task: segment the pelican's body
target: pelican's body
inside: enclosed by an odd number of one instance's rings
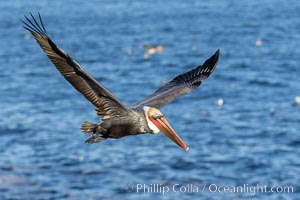
[[[39,23],[31,14],[32,20],[25,16],[27,22],[22,22],[26,25],[23,27],[30,31],[51,61],[64,77],[68,81],[94,105],[97,113],[102,119],[98,125],[90,122],[84,122],[81,128],[82,132],[89,134],[90,138],[85,142],[92,143],[96,143],[104,140],[107,138],[121,138],[125,136],[148,133],[155,134],[162,132],[175,143],[184,149],[188,150],[187,146],[184,142],[173,129],[167,121],[159,109],[179,97],[190,92],[201,84],[213,71],[217,63],[219,55],[219,49],[215,54],[205,61],[203,65],[189,71],[176,77],[161,87],[150,96],[130,107],[125,106],[104,87],[100,84],[92,77],[74,60],[54,43],[48,36],[39,14]]]
[[[93,124],[88,123],[90,122],[85,122],[82,127],[82,131],[87,133],[92,132],[96,135],[100,133],[104,136],[102,137],[111,138],[115,138],[117,139],[125,136],[132,135],[147,133],[151,133],[151,129],[148,127],[147,122],[145,115],[142,111],[133,109],[132,109],[128,112],[124,113],[124,115],[121,115],[117,117],[113,117],[105,120],[102,120],[99,125]],[[89,141],[93,142],[92,139]],[[89,127],[91,127],[90,131]]]

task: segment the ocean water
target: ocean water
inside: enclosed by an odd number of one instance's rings
[[[234,1],[125,1],[121,0],[103,1],[33,1],[13,0],[0,3],[0,117],[0,199],[68,199],[72,200],[91,199],[285,199],[298,199],[300,192],[300,109],[295,102],[295,97],[300,95],[300,48],[300,4],[298,0]],[[201,64],[219,48],[221,52],[219,63],[213,74],[198,89],[163,108],[162,111],[173,127],[191,149],[186,153],[162,134],[154,135],[147,134],[123,138],[119,140],[110,139],[94,145],[83,143],[88,137],[80,132],[81,123],[86,120],[96,122],[100,121],[92,105],[70,86],[49,61],[35,41],[22,26],[20,19],[31,11],[35,16],[38,11],[42,14],[47,31],[55,43],[67,52],[101,83],[129,107],[150,94],[166,81]],[[154,54],[150,59],[143,59],[143,44],[153,45],[161,44],[164,48],[163,54]],[[219,106],[216,102],[221,99],[225,103]],[[276,110],[272,116],[270,111]]]

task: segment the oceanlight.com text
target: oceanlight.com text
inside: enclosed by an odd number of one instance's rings
[[[243,193],[251,195],[255,195],[259,193],[293,193],[294,191],[293,186],[269,186],[260,184],[252,185],[248,184],[236,185],[220,185],[212,183],[208,184],[177,184],[170,185],[160,184],[146,184],[139,183],[135,184],[127,184],[124,189],[128,192],[133,192],[138,194],[143,193],[153,193],[165,195],[169,193],[205,193],[203,192],[210,193]]]

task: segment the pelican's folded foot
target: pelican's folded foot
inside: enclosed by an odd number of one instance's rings
[[[91,137],[84,142],[89,143],[93,144],[91,143],[97,143],[102,141],[106,139],[105,137]]]
[[[92,137],[96,137],[98,134],[102,134],[107,132],[108,131],[100,126],[102,125],[94,124],[90,122],[85,121],[82,125],[81,130],[83,133],[87,133],[88,134]]]

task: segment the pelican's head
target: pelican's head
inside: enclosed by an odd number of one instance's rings
[[[146,117],[148,125],[152,132],[150,133],[155,134],[156,134],[160,132],[161,131],[162,132],[170,139],[175,143],[181,147],[185,150],[188,151],[189,148],[179,136],[173,129],[167,121],[161,111],[157,109],[152,107],[144,106],[144,110]]]

